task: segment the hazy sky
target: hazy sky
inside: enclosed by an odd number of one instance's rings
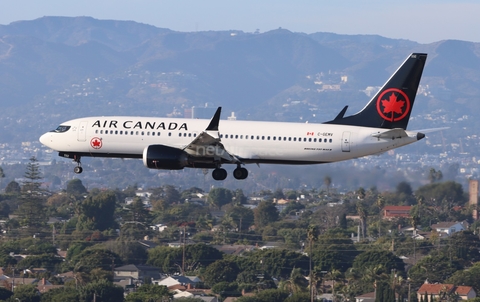
[[[401,1],[387,0],[240,0],[233,1],[225,0],[85,0],[0,0],[0,24],[5,25],[15,21],[35,19],[44,16],[89,16],[99,19],[130,20],[179,31],[228,30],[232,29],[252,32],[258,29],[263,32],[281,27],[290,31],[307,33],[320,32],[330,32],[342,34],[376,34],[390,38],[402,38],[424,43],[428,43],[448,39],[456,39],[475,42],[480,42],[480,0],[405,0]]]

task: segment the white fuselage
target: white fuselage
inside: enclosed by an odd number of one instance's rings
[[[335,162],[383,152],[418,141],[417,133],[407,131],[407,136],[399,138],[381,138],[373,136],[387,129],[327,124],[292,123],[276,122],[240,121],[221,120],[219,126],[220,139],[225,149],[245,163],[309,164]],[[90,117],[71,120],[60,124],[69,130],[63,131],[52,131],[40,136],[41,143],[59,152],[78,154],[82,156],[141,158],[144,150],[147,146],[160,144],[180,149],[184,148],[208,126],[210,120],[113,116],[109,117]]]

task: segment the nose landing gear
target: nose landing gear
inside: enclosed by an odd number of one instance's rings
[[[74,173],[79,174],[83,172],[83,169],[81,165],[81,157],[76,155],[74,157],[74,162],[78,163],[77,164],[77,165],[74,169]]]

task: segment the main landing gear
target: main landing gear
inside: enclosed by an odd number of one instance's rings
[[[79,174],[83,172],[83,169],[81,165],[81,157],[76,155],[74,157],[74,162],[78,163],[77,164],[77,165],[74,169],[74,173]]]
[[[233,171],[233,175],[235,179],[242,180],[247,178],[248,176],[248,170],[245,168],[241,167],[238,165],[236,169]],[[225,169],[221,168],[217,168],[212,171],[212,175],[213,179],[218,180],[218,181],[225,180],[227,176],[227,172]]]

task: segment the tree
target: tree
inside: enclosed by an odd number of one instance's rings
[[[428,180],[429,178],[430,183],[432,183],[440,181],[443,177],[443,175],[441,171],[439,169],[438,171],[433,168],[432,167],[429,171]]]
[[[269,201],[261,201],[258,206],[254,209],[254,219],[255,225],[257,228],[261,228],[266,226],[270,223],[277,221],[279,218],[279,213],[273,202]]]
[[[41,295],[41,302],[62,302],[66,301],[73,302],[80,302],[80,292],[74,288],[67,287],[63,287],[61,288],[57,288],[51,289]]]
[[[383,267],[382,273],[389,273],[392,269],[400,273],[404,271],[404,265],[403,260],[396,256],[392,253],[387,251],[367,251],[358,255],[354,260],[353,264],[353,268],[361,271],[369,267],[375,266],[379,263],[381,263]]]
[[[117,254],[107,250],[94,247],[92,247],[84,250],[75,257],[71,261],[74,266],[74,272],[84,273],[88,276],[93,269],[101,269],[105,271],[109,272],[108,279],[113,279],[112,271],[113,267],[123,264],[120,258]],[[97,275],[100,272],[96,271]]]
[[[25,174],[24,175],[25,180],[22,186],[21,191],[20,204],[17,210],[17,213],[21,219],[20,218],[20,223],[25,226],[28,233],[33,234],[38,232],[45,226],[48,219],[46,213],[44,204],[45,200],[44,195],[44,190],[40,189],[42,176],[38,162],[35,157],[31,157],[30,161],[27,165]]]
[[[308,254],[309,258],[309,289],[310,297],[313,297],[313,280],[312,261],[313,254],[312,251],[313,247],[313,243],[318,240],[319,233],[318,228],[314,225],[310,225],[307,231],[307,239],[309,243],[309,250]]]
[[[362,237],[364,240],[366,236],[366,232],[367,222],[368,215],[365,203],[362,201],[358,201],[357,204],[357,212],[360,218],[361,226],[361,231]]]
[[[208,201],[211,206],[219,209],[220,208],[225,205],[231,202],[232,202],[233,195],[232,191],[229,190],[224,188],[214,188],[213,190],[212,188],[208,194]]]
[[[443,283],[447,279],[452,276],[455,272],[462,269],[461,265],[457,261],[453,260],[446,256],[441,254],[433,254],[423,258],[414,265],[408,272],[408,277],[410,278],[412,286],[420,286],[427,278],[430,283]]]
[[[345,273],[353,264],[354,259],[359,253],[348,235],[337,232],[332,232],[319,236],[317,241],[318,243],[314,248],[312,255],[315,266],[315,269],[322,271],[329,271],[335,269]]]
[[[116,199],[116,195],[111,191],[106,191],[94,196],[90,195],[77,206],[78,217],[77,228],[78,231],[87,230],[98,230],[103,231],[109,228],[114,228],[116,224],[114,217]]]
[[[125,299],[125,302],[135,302],[158,301],[169,301],[173,298],[173,294],[169,292],[168,288],[166,286],[162,286],[150,284],[144,284],[137,288],[135,292],[128,294]]]
[[[139,197],[135,197],[132,203],[126,206],[126,207],[128,211],[124,218],[125,221],[131,221],[143,223],[147,224],[150,223],[150,214],[148,210],[146,209],[144,204],[141,198]]]
[[[308,281],[307,280],[303,275],[300,268],[294,268],[291,273],[289,278],[287,280],[283,281],[279,284],[279,288],[287,291],[293,294],[303,292],[305,291],[308,285]]]
[[[226,282],[234,282],[237,276],[240,271],[236,263],[232,261],[226,260],[218,260],[207,266],[204,273],[203,272],[203,277],[204,281],[207,285],[212,286],[219,282],[225,281]]]
[[[5,189],[5,193],[15,195],[20,194],[21,190],[21,188],[17,181],[12,181],[8,183]]]
[[[13,301],[32,302],[40,302],[41,297],[36,285],[20,285],[15,288],[13,296],[9,298]]]
[[[327,189],[327,195],[331,194],[330,193],[330,188],[332,181],[331,177],[329,176],[325,176],[324,180],[324,184]]]
[[[122,287],[115,285],[111,282],[106,280],[98,280],[100,281],[90,282],[80,289],[80,295],[83,301],[109,302],[116,302],[124,300],[124,291]]]
[[[226,215],[227,216],[231,217],[234,223],[237,227],[240,233],[246,231],[253,225],[254,221],[254,212],[250,209],[243,206],[240,206],[236,205],[227,210]]]
[[[80,179],[72,179],[67,183],[66,192],[68,194],[77,197],[75,198],[79,198],[88,193],[85,187]]]
[[[448,242],[448,249],[449,255],[453,256],[458,261],[465,266],[469,265],[473,262],[480,261],[480,255],[479,251],[480,247],[480,240],[477,235],[470,231],[462,231],[454,233],[449,239]]]

